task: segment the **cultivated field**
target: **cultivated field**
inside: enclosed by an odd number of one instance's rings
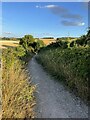
[[[7,40],[0,40],[0,48],[15,47],[18,46],[19,42],[20,41]],[[46,44],[44,45],[48,45],[53,42],[56,42],[56,39],[39,39],[41,40]]]
[[[19,42],[20,41],[15,41],[11,40],[13,41],[5,40],[0,40],[0,48],[1,48],[14,47],[18,46]]]
[[[43,41],[45,45],[48,45],[53,42],[56,42],[56,39],[39,39]]]
[[[45,45],[48,45],[57,41],[56,39],[39,39],[43,41]],[[62,41],[68,41],[69,42],[76,41],[77,39],[76,38],[72,39],[70,38],[69,40],[69,38],[66,40],[67,39],[62,39]]]

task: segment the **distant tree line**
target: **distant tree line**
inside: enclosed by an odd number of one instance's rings
[[[54,39],[54,37],[44,37],[41,39]]]
[[[72,39],[76,39],[76,37],[61,37],[56,39],[57,41],[62,40],[67,40],[70,39],[68,40]]]
[[[5,40],[19,40],[20,38],[8,37],[3,37],[0,39]]]

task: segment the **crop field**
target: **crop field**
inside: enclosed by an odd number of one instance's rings
[[[54,43],[58,40],[55,39],[39,39],[43,41],[45,45],[50,45],[48,44]],[[73,39],[69,38],[71,39],[68,38],[67,40],[65,39],[66,40],[62,39],[62,41],[68,41],[69,43],[73,41],[74,41],[78,40],[75,38]]]
[[[3,47],[3,49],[9,47],[17,47],[19,43],[19,41],[15,41],[11,40],[13,41],[5,40],[0,40],[0,46],[1,50]]]
[[[39,39],[43,41],[45,45],[48,45],[53,42],[57,42],[56,41],[55,39]]]

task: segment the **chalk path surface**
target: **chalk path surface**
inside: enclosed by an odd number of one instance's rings
[[[65,87],[59,82],[50,76],[43,68],[40,64],[38,64],[34,56],[29,63],[28,65],[28,69],[30,73],[32,83],[36,85],[37,86],[36,89],[35,98],[36,96],[36,106],[35,110],[36,112],[37,118],[88,118],[88,107],[79,99],[77,99],[77,97],[65,89]]]

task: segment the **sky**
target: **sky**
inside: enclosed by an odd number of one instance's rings
[[[2,5],[2,34],[3,36],[12,37],[22,37],[26,34],[30,34],[34,36],[35,37],[57,37],[63,37],[70,36],[77,37],[82,35],[86,33],[88,25],[88,10],[87,3],[79,2],[3,2]]]
[[[60,2],[89,2],[90,0],[2,0],[0,1],[7,2],[57,2],[55,1]]]

